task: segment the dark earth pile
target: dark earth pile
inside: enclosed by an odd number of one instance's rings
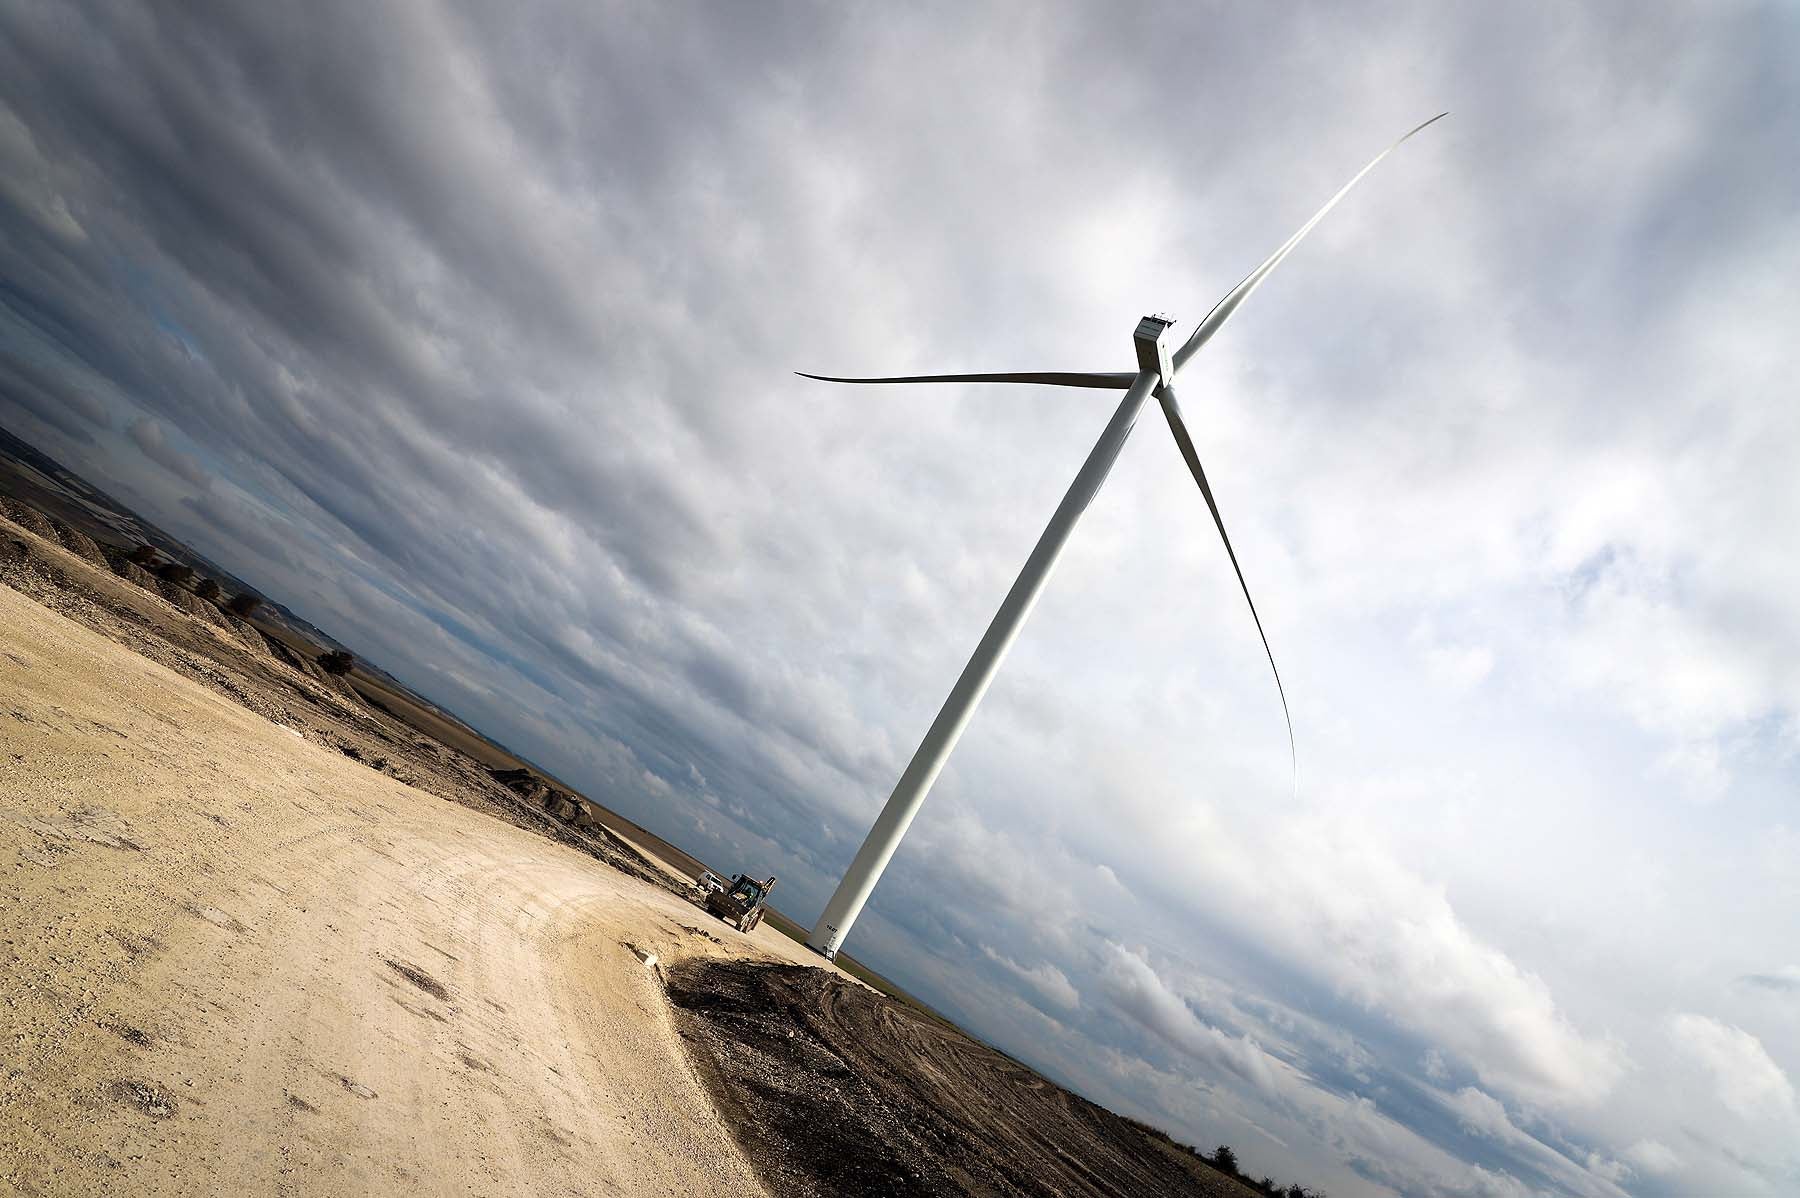
[[[51,518],[49,522],[53,528],[57,538],[65,548],[87,562],[106,568],[108,563],[100,546],[91,538],[79,530],[59,520]]]
[[[770,1191],[782,1195],[1214,1195],[1244,1198],[1255,1193],[1163,1137],[1058,1087],[1015,1061],[920,1012],[821,969],[699,959],[673,969],[668,983],[682,1031],[725,1114]]]
[[[55,529],[48,518],[31,506],[7,497],[0,497],[0,516],[4,516],[16,524],[39,536],[51,541],[56,541]]]
[[[669,877],[660,871],[634,847],[604,826],[593,803],[578,795],[553,785],[525,768],[488,770],[491,777],[535,810],[541,810],[562,825],[586,834],[588,850],[624,873],[669,889]],[[691,899],[692,895],[676,890],[682,897]]]

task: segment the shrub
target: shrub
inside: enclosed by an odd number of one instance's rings
[[[194,572],[191,567],[178,563],[170,563],[163,566],[156,571],[158,577],[181,586],[190,582],[194,576]]]
[[[264,604],[261,597],[247,593],[241,593],[233,597],[227,605],[227,610],[240,618],[252,615]]]
[[[149,566],[155,563],[159,556],[158,550],[147,544],[142,544],[131,552],[129,559],[132,563],[141,566]]]
[[[195,592],[200,598],[216,602],[222,594],[222,588],[216,580],[209,578],[204,578],[196,585]]]
[[[1211,1163],[1218,1169],[1234,1176],[1238,1176],[1238,1162],[1232,1149],[1228,1146],[1220,1145],[1211,1156]]]
[[[341,650],[335,650],[322,654],[317,659],[318,663],[325,672],[337,676],[348,675],[355,666],[355,658],[351,653]]]

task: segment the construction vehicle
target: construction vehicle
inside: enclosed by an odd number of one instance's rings
[[[723,892],[708,893],[704,901],[708,912],[746,932],[753,930],[763,917],[768,896],[776,882],[775,876],[762,881],[739,873],[734,877],[729,887]]]

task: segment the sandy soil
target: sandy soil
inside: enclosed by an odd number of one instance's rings
[[[689,1063],[656,976],[632,948],[673,960],[726,953],[799,961],[801,950],[765,927],[746,939],[662,890],[617,872],[572,848],[402,784],[0,586],[0,1185],[24,1194],[752,1194],[764,1192]]]
[[[423,790],[569,844],[628,873],[686,894],[696,871],[666,864],[682,857],[616,814],[589,802],[589,812],[604,818],[585,828],[573,827],[503,786],[481,760],[406,720],[423,709],[396,712],[367,704],[347,680],[326,675],[311,658],[212,605],[131,565],[118,550],[104,552],[88,538],[24,505],[0,496],[0,582],[229,700],[385,774]],[[658,846],[659,857],[642,851],[639,843]],[[612,825],[640,838],[627,841]]]

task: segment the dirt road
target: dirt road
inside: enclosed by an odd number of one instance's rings
[[[801,951],[766,927],[746,939],[664,893],[568,848],[419,791],[298,736],[0,586],[0,1186],[26,1194],[462,1194],[677,1195],[763,1192],[692,1070],[655,977],[628,945],[672,960],[695,954],[802,960]]]

